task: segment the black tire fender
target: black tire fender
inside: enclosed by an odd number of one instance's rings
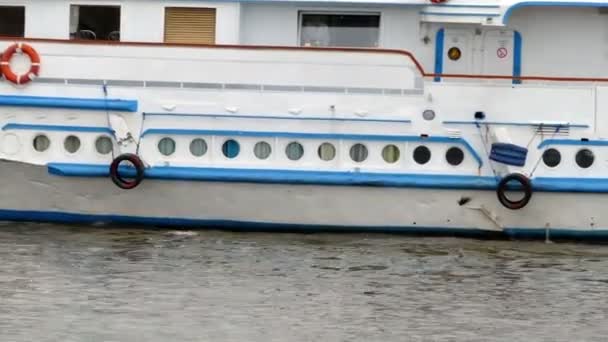
[[[127,153],[119,156],[114,159],[110,166],[110,176],[114,184],[118,186],[119,188],[127,190],[133,189],[139,185],[143,181],[144,177],[145,166],[142,160],[135,154]],[[121,163],[126,161],[130,162],[134,167],[136,173],[134,179],[127,179],[119,174],[119,167]]]
[[[518,210],[524,208],[530,201],[533,193],[532,186],[530,179],[526,176],[519,173],[512,173],[502,178],[498,185],[497,191],[497,195],[500,202],[503,206],[511,210]],[[516,181],[524,192],[524,196],[521,200],[513,201],[509,199],[506,195],[506,193],[509,189],[509,183]]]

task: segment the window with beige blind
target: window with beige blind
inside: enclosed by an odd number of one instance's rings
[[[196,44],[215,44],[216,8],[196,8],[174,7],[167,7],[165,10],[165,25],[164,42],[169,43]]]

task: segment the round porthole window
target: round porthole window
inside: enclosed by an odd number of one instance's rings
[[[324,161],[330,161],[334,159],[336,155],[336,150],[334,146],[330,143],[325,143],[321,144],[318,149],[318,154],[320,159]]]
[[[296,142],[292,142],[287,145],[286,150],[285,149],[287,158],[293,161],[295,161],[301,159],[304,153],[304,149],[302,145],[300,143]]]
[[[561,160],[561,154],[558,150],[551,148],[552,149],[548,149],[543,153],[542,158],[545,165],[552,168],[557,166],[560,164]]]
[[[64,143],[64,147],[67,152],[72,154],[77,152],[80,149],[81,143],[80,139],[77,137],[72,135],[65,138]]]
[[[196,157],[200,157],[206,154],[208,147],[206,141],[203,139],[198,138],[192,140],[189,146],[189,149],[192,155]]]
[[[414,150],[413,155],[413,157],[416,163],[423,165],[424,164],[428,163],[431,157],[431,151],[425,146],[419,146]]]
[[[35,150],[39,152],[43,152],[47,150],[50,146],[50,141],[48,137],[44,135],[37,135],[33,140],[33,146]]]
[[[457,47],[451,47],[448,51],[448,55],[449,59],[453,61],[457,61],[461,58],[462,54],[461,50]]]
[[[362,162],[366,160],[368,156],[368,150],[366,146],[362,144],[356,144],[351,147],[350,152],[350,156],[353,161],[358,162]]]
[[[160,140],[158,144],[158,148],[159,152],[163,155],[168,156],[172,155],[175,151],[176,147],[176,144],[174,140],[170,138],[166,137]]]
[[[394,145],[388,145],[383,148],[382,152],[382,156],[384,160],[388,163],[395,163],[399,160],[400,156],[400,151],[398,147]]]
[[[579,151],[578,151],[576,155],[575,160],[578,166],[582,168],[587,168],[591,167],[594,162],[594,156],[593,152],[587,149],[583,149]]]
[[[232,139],[225,141],[223,145],[222,146],[222,152],[224,156],[231,159],[235,158],[239,155],[240,151],[240,146],[238,142]]]
[[[113,143],[111,139],[109,137],[105,136],[100,136],[102,137],[97,138],[95,142],[95,146],[96,150],[99,154],[105,155],[109,153],[113,150]]]
[[[430,121],[434,120],[435,116],[436,116],[435,111],[431,110],[424,110],[422,114],[424,120]]]
[[[256,143],[254,147],[254,153],[257,158],[263,160],[267,159],[270,155],[272,150],[271,149],[271,145],[266,142],[263,141]]]
[[[452,147],[447,150],[446,155],[446,160],[449,164],[453,166],[457,166],[461,164],[462,163],[464,159],[464,154],[463,152],[460,148],[456,147]]]

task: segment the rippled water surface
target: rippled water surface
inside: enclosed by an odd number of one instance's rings
[[[173,231],[66,227],[48,225],[2,224],[0,230],[0,341],[606,341],[608,337],[608,246],[515,241],[485,241],[445,238],[422,238],[380,235],[315,235]]]

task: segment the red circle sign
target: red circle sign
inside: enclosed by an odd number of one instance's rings
[[[508,50],[506,48],[502,47],[497,50],[497,54],[498,58],[504,59],[505,58],[508,56]]]

